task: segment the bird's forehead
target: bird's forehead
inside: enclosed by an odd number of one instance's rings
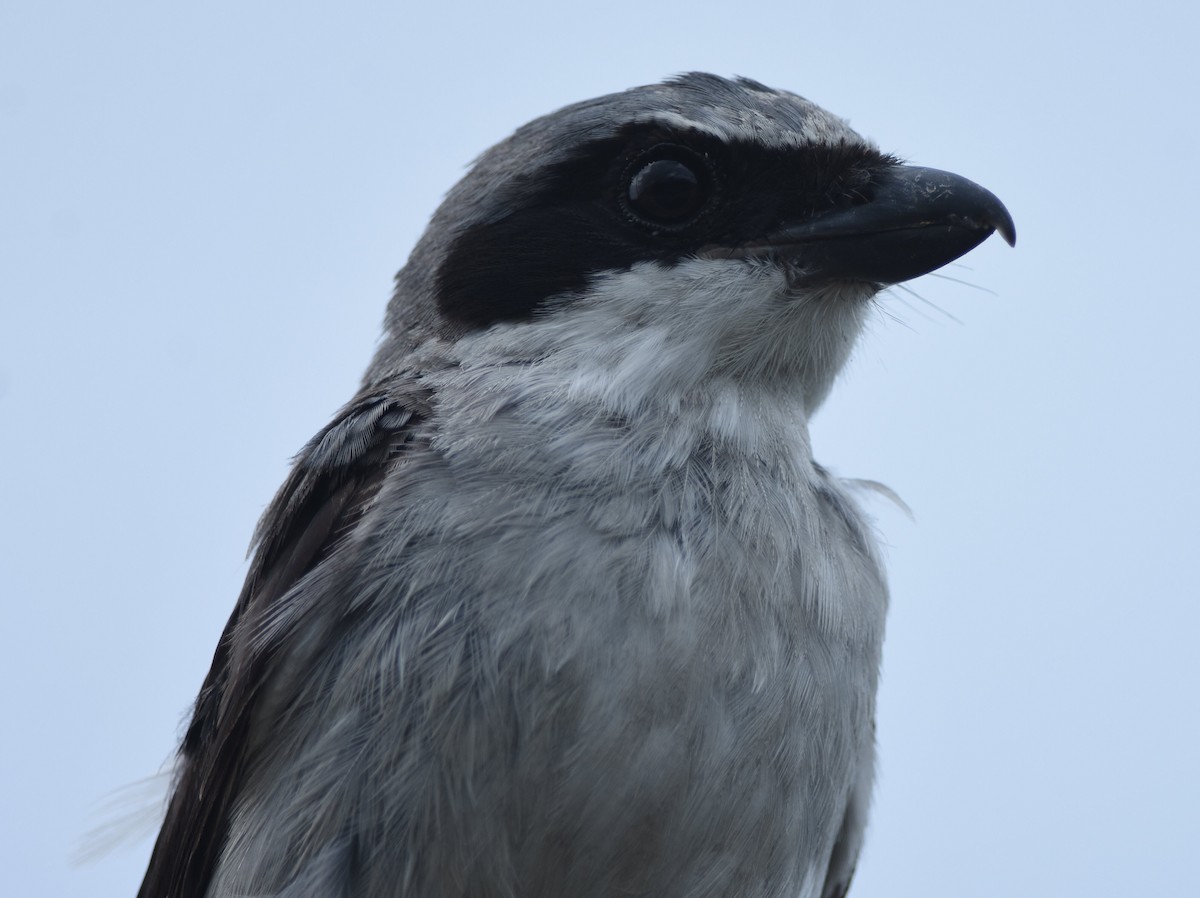
[[[858,143],[863,140],[845,121],[798,95],[765,87],[752,82],[733,82],[714,79],[721,89],[693,89],[690,82],[669,82],[651,91],[646,99],[646,108],[631,115],[631,121],[659,123],[669,127],[709,134],[726,142],[752,142],[771,148],[785,149],[814,144]]]
[[[609,137],[630,125],[657,124],[674,131],[707,134],[725,142],[752,142],[771,149],[787,149],[817,144],[866,143],[845,121],[800,96],[744,79],[731,80],[711,75],[693,73],[659,84],[635,88],[570,106],[525,126],[527,134],[551,152],[565,144]]]

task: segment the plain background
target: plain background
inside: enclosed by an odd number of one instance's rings
[[[135,783],[165,764],[240,584],[250,530],[299,446],[350,396],[373,348],[392,278],[441,197],[476,154],[526,120],[573,101],[694,69],[745,75],[803,94],[841,115],[891,153],[977,179],[1007,202],[1019,227],[1015,252],[994,238],[955,267],[894,292],[814,426],[818,458],[842,474],[883,480],[914,508],[915,523],[881,499],[873,506],[888,547],[893,597],[881,700],[879,788],[853,898],[1195,895],[1197,776],[1197,388],[1200,31],[1192,4],[987,3],[524,3],[510,4],[39,2],[7,5],[0,18],[0,594],[3,604],[0,867],[6,896],[132,896],[150,848],[148,829],[83,867],[69,861],[92,827],[141,802]]]

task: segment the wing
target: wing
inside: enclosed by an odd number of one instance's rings
[[[299,580],[336,553],[374,499],[387,474],[414,439],[413,427],[428,415],[428,395],[408,384],[365,392],[344,408],[300,453],[289,476],[261,520],[254,536],[255,554],[247,579],[218,645],[181,746],[174,789],[137,898],[203,898],[218,862],[239,788],[250,722],[271,649],[252,639],[256,623]]]

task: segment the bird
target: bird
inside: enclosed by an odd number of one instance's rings
[[[942,267],[996,233],[1015,245],[1014,220],[995,194],[956,174],[902,163],[813,102],[749,79],[690,73],[567,106],[525,125],[480,156],[439,206],[396,279],[382,339],[356,394],[301,451],[255,531],[250,568],[180,742],[167,809],[138,898],[609,898],[843,898],[863,842],[875,760],[875,705],[888,592],[875,534],[854,487],[815,460],[808,429],[886,288]]]

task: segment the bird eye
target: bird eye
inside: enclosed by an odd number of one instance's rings
[[[650,151],[654,158],[643,157],[632,168],[632,176],[628,178],[626,205],[628,211],[641,222],[655,228],[676,229],[689,225],[705,208],[712,194],[712,179],[707,165],[702,159],[681,147],[662,146]]]

